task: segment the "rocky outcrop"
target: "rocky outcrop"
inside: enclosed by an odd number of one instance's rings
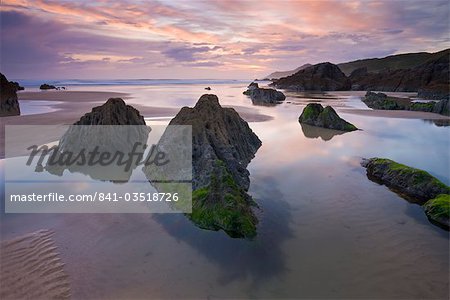
[[[363,76],[351,76],[352,84],[362,90],[372,90],[394,92],[418,92],[420,97],[439,100],[449,98],[449,86],[450,82],[449,73],[449,63],[450,49],[448,49],[434,54],[430,59],[419,65],[409,69],[384,70],[376,73],[368,73]]]
[[[363,160],[362,164],[367,170],[367,174],[368,178],[376,182],[381,183],[387,186],[409,200],[416,203],[423,204],[427,201],[436,197],[441,194],[450,194],[450,187],[449,187],[425,171],[403,165],[388,159],[380,158],[372,158],[367,160]]]
[[[450,211],[450,187],[440,181],[425,171],[407,166],[388,159],[380,158],[362,159],[361,165],[367,169],[367,177],[373,181],[387,186],[402,197],[409,201],[423,206],[424,211],[431,222],[443,228],[448,230],[450,223],[449,219]]]
[[[257,104],[261,103],[262,104],[275,104],[285,100],[286,99],[285,95],[281,92],[274,89],[268,88],[260,88],[258,84],[259,83],[252,82],[248,87],[248,89],[242,93],[250,97],[253,103],[257,105]]]
[[[450,109],[450,104],[449,99],[444,99],[437,102],[433,101],[425,102],[413,102],[408,99],[389,97],[383,93],[375,93],[369,91],[362,100],[369,108],[383,110],[407,110],[416,111],[431,112],[444,115],[449,115]]]
[[[442,194],[437,196],[437,197],[426,202],[423,206],[425,212],[430,221],[439,226],[444,228],[448,230],[450,226],[450,195],[446,194]]]
[[[393,97],[388,97],[386,94],[382,93],[377,93],[369,91],[368,91],[365,96],[362,100],[369,108],[383,110],[403,110],[407,109],[407,106],[403,105],[404,104],[399,103],[397,99]]]
[[[339,117],[335,110],[330,106],[326,106],[324,109],[321,104],[315,103],[309,103],[304,109],[302,113],[299,118],[300,123],[324,128],[337,130],[344,131],[353,131],[358,129],[354,125],[346,121]]]
[[[131,106],[126,104],[123,99],[119,98],[109,98],[106,103],[100,106],[92,108],[91,112],[87,113],[83,116],[73,125],[145,125],[144,117],[140,115],[139,111]]]
[[[261,141],[234,109],[221,107],[216,95],[206,94],[201,97],[193,108],[183,107],[170,123],[170,125],[192,125],[192,149],[193,179],[192,214],[187,215],[196,225],[202,228],[212,230],[223,230],[232,237],[241,237],[250,238],[256,236],[256,229],[257,219],[252,210],[254,203],[252,199],[247,193],[250,184],[249,173],[246,167],[254,156],[257,150],[261,145]]]
[[[26,89],[22,86],[19,86],[21,85],[17,82],[13,81],[9,82],[15,86],[17,91],[23,90]]]
[[[41,86],[40,84],[40,89],[42,90],[57,89],[56,86],[47,84],[42,84]]]
[[[273,83],[275,87],[289,90],[300,91],[331,91],[350,90],[351,86],[350,79],[340,70],[338,66],[327,62],[311,66],[287,77],[281,78]]]
[[[147,127],[143,116],[134,108],[128,105],[120,98],[109,98],[105,104],[93,108],[91,112],[87,113],[71,126],[66,131],[59,141],[58,147],[53,158],[53,162],[60,162],[59,157],[71,155],[74,157],[81,153],[88,156],[95,152],[100,153],[110,153],[110,158],[116,155],[128,155],[134,148],[138,151],[145,151],[142,147],[146,144],[150,127]],[[128,180],[133,170],[138,165],[133,162],[126,170],[123,165],[119,165],[112,163],[100,166],[93,166],[86,163],[79,164],[74,162],[67,164],[53,163],[49,161],[45,168],[50,173],[61,176],[66,169],[72,172],[76,172],[85,174],[97,180],[105,180],[117,182],[124,182]],[[97,126],[99,125],[135,125],[133,126]],[[99,159],[94,157],[93,161]]]
[[[19,85],[14,82],[9,82],[4,75],[0,73],[0,117],[20,115],[20,109],[17,94],[18,89],[19,91]]]

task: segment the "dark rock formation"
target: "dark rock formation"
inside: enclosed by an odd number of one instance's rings
[[[13,82],[9,82],[4,75],[0,73],[0,117],[9,116],[13,116],[20,115],[20,109],[17,94],[18,87],[19,85]]]
[[[434,54],[430,59],[419,65],[409,69],[404,69],[386,70],[375,73],[368,73],[363,76],[355,76],[351,77],[353,85],[358,87],[361,90],[371,90],[397,92],[418,92],[420,97],[439,100],[444,99],[449,97],[449,86],[450,82],[449,73],[449,63],[450,49],[448,49]]]
[[[423,205],[424,210],[427,216],[431,222],[443,228],[448,230],[450,226],[450,194],[441,194],[435,198],[428,201]]]
[[[413,102],[408,99],[389,97],[383,93],[375,93],[369,91],[362,100],[369,108],[383,110],[407,110],[416,111],[431,112],[444,115],[449,115],[450,109],[450,104],[449,99],[444,99],[437,102],[433,101],[425,102]]]
[[[445,99],[441,100],[435,104],[432,111],[433,113],[437,113],[442,115],[446,115],[449,116],[450,114],[450,100],[448,99]]]
[[[327,62],[314,65],[302,70],[290,76],[278,79],[277,81],[273,83],[274,87],[297,91],[331,91],[350,90],[351,86],[350,79],[341,71],[337,65]]]
[[[304,109],[302,113],[299,118],[299,123],[320,127],[337,130],[344,131],[353,131],[358,129],[353,125],[339,117],[335,111],[330,105],[324,108],[320,104],[316,103],[309,103]]]
[[[243,237],[250,238],[256,236],[256,229],[257,219],[251,208],[255,204],[251,198],[246,192],[250,185],[249,174],[246,167],[262,143],[246,123],[233,108],[221,108],[217,96],[209,94],[201,97],[193,108],[183,107],[169,125],[192,125],[193,192],[192,197],[192,214],[187,216],[199,227],[211,230],[217,230],[222,229],[233,237]]]
[[[211,90],[211,87],[205,87],[205,90]]]
[[[57,89],[56,86],[47,84],[42,84],[41,86],[40,84],[40,89],[42,90]]]
[[[369,91],[368,91],[365,96],[362,100],[369,108],[383,110],[406,110],[407,106],[404,105],[399,103],[396,99],[392,97],[388,97],[386,94],[382,93],[376,93]]]
[[[378,183],[384,184],[410,201],[423,205],[426,201],[436,198],[439,194],[450,194],[450,187],[449,187],[425,171],[417,169],[400,164],[388,159],[378,158],[372,158],[367,160],[363,160],[362,165],[367,168],[367,175],[369,179]]]
[[[352,83],[351,90],[361,90],[361,87],[357,82],[361,81],[364,77],[368,75],[367,67],[361,67],[352,71],[349,77],[349,78]]]
[[[91,112],[87,113],[78,121],[71,125],[60,139],[59,144],[54,153],[53,162],[59,162],[61,157],[72,155],[74,157],[81,153],[89,157],[94,151],[98,153],[109,153],[111,158],[119,152],[123,154],[126,160],[126,155],[132,151],[135,146],[138,151],[145,151],[142,147],[146,144],[150,127],[146,126],[144,119],[136,109],[128,105],[120,98],[110,98],[103,106],[94,107]],[[100,166],[94,166],[90,165],[85,162],[80,164],[73,162],[67,164],[53,163],[49,160],[45,168],[50,173],[61,176],[66,169],[72,172],[76,172],[85,174],[96,180],[104,180],[118,182],[124,182],[128,180],[133,170],[138,165],[133,162],[127,170],[123,165],[112,163]],[[133,126],[97,126],[99,125],[135,125]],[[89,161],[88,157],[85,161]]]
[[[17,82],[11,81],[10,83],[14,85],[16,87],[17,91],[23,90],[26,89],[22,86],[19,86],[21,85]]]
[[[126,104],[121,98],[109,98],[106,103],[101,106],[94,107],[90,113],[87,113],[78,121],[73,125],[145,125],[144,117],[140,115],[139,111],[131,106]]]
[[[253,82],[248,86],[248,90],[242,93],[251,97],[253,103],[257,105],[261,103],[262,104],[275,104],[285,100],[286,99],[285,95],[281,92],[274,89],[266,88],[259,88],[258,83]]]

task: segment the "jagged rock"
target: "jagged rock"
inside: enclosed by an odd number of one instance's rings
[[[20,109],[17,94],[17,90],[19,90],[19,85],[13,82],[9,82],[4,75],[0,73],[0,117],[9,116],[13,116],[20,115]]]
[[[285,95],[281,92],[274,89],[266,88],[260,88],[258,84],[259,83],[252,82],[248,87],[247,91],[245,91],[242,93],[251,97],[253,103],[257,105],[257,104],[261,103],[262,104],[266,103],[269,104],[275,104],[285,100],[286,99]]]
[[[256,236],[256,229],[257,219],[251,208],[255,204],[247,192],[250,183],[248,170],[245,168],[254,156],[257,150],[261,145],[261,141],[234,109],[221,107],[216,95],[209,94],[201,96],[194,108],[183,107],[170,123],[170,125],[192,125],[192,149],[193,179],[192,214],[187,216],[199,227],[211,230],[223,230],[233,237],[243,237],[250,238]]]
[[[146,126],[143,116],[134,108],[128,105],[120,98],[109,98],[105,104],[93,108],[91,112],[87,113],[78,121],[71,125],[60,139],[57,149],[55,151],[53,162],[59,162],[61,157],[71,155],[75,157],[80,153],[90,156],[94,151],[100,153],[109,153],[111,157],[122,152],[125,158],[132,151],[135,146],[137,150],[145,150],[141,147],[146,144],[150,127]],[[86,163],[81,164],[73,163],[67,164],[53,163],[50,160],[44,168],[50,173],[61,176],[66,169],[72,172],[82,173],[88,175],[94,179],[101,180],[107,180],[117,182],[124,182],[128,180],[133,170],[138,165],[134,162],[126,169],[122,166],[113,163],[100,166],[92,166]],[[133,126],[106,126],[108,125],[135,125]]]
[[[57,89],[56,86],[47,84],[42,84],[41,86],[40,84],[40,89],[42,90]]]
[[[119,98],[109,98],[106,103],[101,106],[94,107],[91,112],[87,113],[83,116],[73,125],[145,125],[144,117],[140,115],[139,111],[131,106],[126,104],[123,99]]]
[[[321,104],[315,103],[309,103],[304,109],[302,113],[299,118],[299,123],[320,127],[337,130],[344,131],[353,131],[358,129],[354,125],[340,118],[333,108],[330,106],[323,108]]]
[[[327,62],[308,67],[290,76],[279,79],[271,85],[273,85],[278,88],[299,91],[332,91],[349,90],[351,87],[351,83],[349,79],[339,68],[338,66]]]
[[[430,221],[448,230],[450,226],[450,195],[446,194],[441,194],[435,198],[427,201],[423,206],[425,212]]]
[[[380,158],[372,158],[363,161],[362,165],[367,169],[367,174],[368,178],[375,182],[384,184],[404,197],[409,200],[416,203],[423,204],[430,199],[436,198],[439,194],[450,194],[450,188],[446,185],[425,171],[403,165],[388,159]]]
[[[26,89],[22,86],[19,86],[21,85],[17,82],[11,81],[10,83],[14,85],[15,86],[17,91],[23,90]]]

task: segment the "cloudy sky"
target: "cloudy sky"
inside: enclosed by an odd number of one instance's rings
[[[434,52],[450,47],[449,28],[449,2],[445,0],[416,0],[350,1],[339,0],[321,1],[206,0],[200,1],[177,0],[159,1],[129,0],[120,1],[48,0],[1,0],[0,20],[1,24],[1,72],[14,79],[59,79],[78,78],[82,79],[109,78],[123,79],[130,78],[248,78],[262,77],[275,70],[288,70],[303,64],[327,61],[338,63],[362,58],[379,57],[400,53],[425,51]]]

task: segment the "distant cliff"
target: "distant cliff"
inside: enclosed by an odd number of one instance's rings
[[[273,79],[278,79],[280,78],[289,76],[294,74],[301,70],[302,70],[313,65],[310,64],[305,64],[293,70],[287,71],[277,71],[270,74],[264,77],[264,78]]]

